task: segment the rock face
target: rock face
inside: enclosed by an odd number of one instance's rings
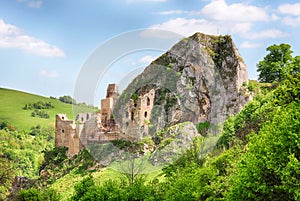
[[[139,75],[133,80],[123,92],[115,104],[114,113],[117,122],[124,131],[137,129],[137,133],[130,133],[139,137],[143,131],[143,136],[155,134],[158,130],[180,123],[188,121],[193,123],[208,122],[212,125],[216,125],[223,122],[231,114],[237,114],[249,98],[241,92],[242,84],[248,82],[248,77],[246,65],[241,57],[230,36],[212,36],[198,33],[183,39],[172,47],[171,49],[154,61]],[[137,124],[127,123],[131,120],[125,116],[124,111],[128,111],[133,97],[139,97],[151,90],[154,90],[155,94],[151,108],[150,121],[147,122],[147,130],[142,130],[145,126],[143,122]]]
[[[152,165],[156,166],[161,165],[169,164],[177,159],[190,148],[193,141],[196,137],[200,137],[201,136],[193,124],[189,122],[183,122],[185,123],[180,123],[170,127],[165,131],[158,133],[156,137],[159,138],[159,144],[155,150],[151,155],[149,159]]]

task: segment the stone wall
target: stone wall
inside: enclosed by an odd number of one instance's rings
[[[76,116],[76,121],[80,123],[84,123],[91,118],[91,113],[81,113]]]
[[[73,120],[69,120],[66,115],[67,114],[57,114],[56,116],[56,120],[55,141],[55,146],[58,147],[68,147],[68,151],[67,154],[68,156],[72,156],[80,152],[83,148],[83,147],[80,141],[80,133],[81,129],[79,125],[77,126]]]
[[[140,139],[148,134],[149,125],[150,123],[151,113],[154,103],[155,91],[156,90],[152,89],[146,92],[139,92],[139,96],[136,101],[131,99],[129,103],[127,108],[125,108],[126,113],[125,111],[123,114],[122,123],[123,128],[122,129],[126,134],[136,139]]]

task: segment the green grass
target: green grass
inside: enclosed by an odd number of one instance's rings
[[[86,112],[93,112],[93,109],[86,107],[62,103],[62,102],[56,99],[51,99],[49,98],[10,89],[0,88],[0,122],[5,120],[17,127],[20,131],[21,130],[29,131],[31,127],[35,126],[39,124],[43,127],[55,126],[55,115],[59,113],[66,113],[69,119],[74,119],[73,112],[73,108],[77,113]],[[46,110],[50,116],[49,120],[37,117],[31,117],[32,110],[27,110],[21,109],[27,104],[34,103],[39,101],[50,102],[53,106],[54,104],[54,108]]]

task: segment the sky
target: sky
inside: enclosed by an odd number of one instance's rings
[[[95,50],[112,40],[134,30],[155,29],[170,31],[182,36],[189,36],[196,32],[217,35],[231,35],[237,47],[247,66],[250,79],[257,79],[256,65],[266,54],[266,48],[273,44],[287,43],[291,45],[294,55],[300,55],[300,45],[299,41],[300,29],[300,1],[286,0],[247,0],[243,1],[229,0],[115,0],[108,1],[103,0],[0,0],[0,60],[1,64],[0,87],[15,89],[45,96],[56,96],[69,95],[73,96],[80,73]],[[163,48],[149,49],[145,48],[138,51],[130,51],[112,61],[109,66],[98,67],[110,69],[98,81],[93,99],[86,100],[91,104],[98,105],[100,100],[105,95],[106,84],[114,82],[122,84],[126,76],[133,72],[138,73],[154,59],[173,45],[169,44]],[[133,42],[127,41],[129,45]]]

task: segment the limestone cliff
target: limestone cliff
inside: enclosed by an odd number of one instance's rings
[[[241,90],[243,82],[248,82],[248,76],[246,66],[230,36],[217,36],[207,35],[200,33],[195,33],[194,35],[183,39],[176,44],[168,51],[150,64],[144,71],[133,80],[123,92],[115,104],[114,113],[117,122],[124,131],[129,131],[124,133],[139,138],[152,134],[163,128],[169,127],[178,123],[190,121],[195,124],[201,122],[208,122],[212,125],[216,125],[223,122],[230,114],[236,114],[248,100],[249,96],[245,96],[245,91]],[[150,107],[146,108],[138,106],[135,101],[145,99],[145,94],[152,92],[153,100]],[[141,115],[136,116],[134,112],[136,112]],[[132,111],[132,116],[128,112]]]

